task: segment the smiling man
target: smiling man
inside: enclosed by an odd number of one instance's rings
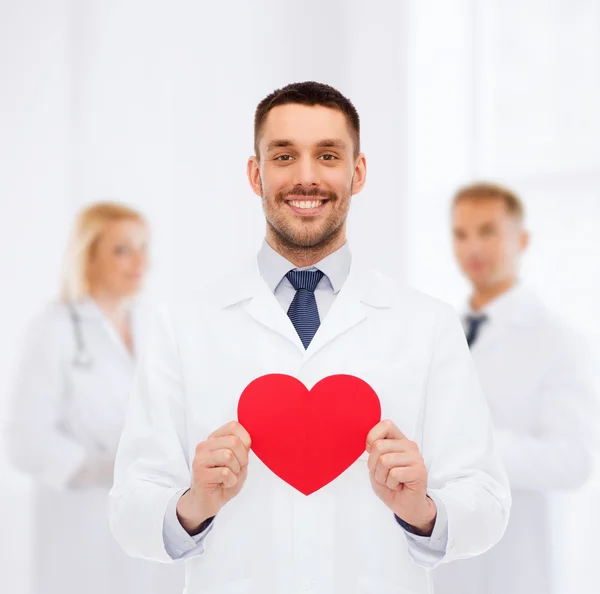
[[[366,158],[360,150],[360,120],[352,103],[331,86],[308,82],[289,85],[269,95],[258,105],[255,118],[255,154],[247,161],[250,188],[262,199],[267,236],[256,258],[219,281],[197,300],[159,314],[142,360],[128,420],[121,440],[111,501],[111,526],[118,541],[129,555],[166,562],[185,560],[188,594],[275,594],[304,591],[347,594],[430,593],[429,567],[482,553],[500,540],[508,519],[510,496],[502,467],[494,451],[490,415],[480,389],[460,323],[450,307],[354,264],[346,240],[346,222],[352,196],[361,191],[366,181]],[[251,382],[268,374],[284,374],[298,379],[308,388],[335,374],[353,375],[368,383],[378,395],[384,419],[362,435],[365,451],[338,477],[307,497],[279,478],[252,450],[252,435],[237,421],[238,398]],[[314,443],[324,464],[348,446],[343,430],[334,446]],[[302,464],[302,452],[290,455],[289,464]],[[340,429],[336,418],[329,418],[332,433]],[[348,407],[355,401],[355,393],[347,393]]]
[[[351,196],[362,189],[366,175],[366,159],[359,151],[358,116],[350,104],[342,103],[341,109],[323,108],[297,103],[274,104],[275,98],[260,103],[255,118],[255,156],[250,158],[248,165],[248,175],[253,191],[261,197],[267,223],[267,243],[284,255],[315,261],[328,253],[333,253],[345,243],[346,221],[350,206]],[[331,130],[336,136],[324,139],[322,130]],[[318,168],[319,183],[314,183],[315,168]],[[305,159],[307,152],[312,158]]]

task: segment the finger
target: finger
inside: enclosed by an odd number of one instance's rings
[[[238,437],[233,435],[229,435],[221,437],[212,438],[205,442],[204,441],[206,450],[210,452],[223,449],[227,449],[231,450],[238,460],[241,466],[244,466],[248,464],[248,451]]]
[[[414,465],[409,467],[396,467],[390,470],[386,478],[386,486],[391,489],[398,490],[399,486],[402,485],[409,484],[415,481],[418,477]]]
[[[377,465],[374,472],[374,477],[376,482],[381,485],[386,485],[388,476],[390,469],[389,469],[382,465]]]
[[[373,448],[368,461],[368,466],[370,471],[374,472],[377,465],[382,465],[389,470],[396,467],[402,467],[411,466],[422,462],[420,455],[416,452],[411,451],[397,452],[391,452],[378,455]]]
[[[245,467],[242,467],[236,478],[237,478],[237,482],[236,485],[242,483],[242,485],[245,481],[247,477],[248,470],[248,466],[243,466]]]
[[[374,471],[376,465],[381,456],[391,453],[406,454],[410,454],[415,456],[420,455],[416,444],[406,439],[401,440],[383,439],[379,439],[374,442],[370,448],[368,464],[371,471]]]
[[[216,467],[214,468],[204,468],[198,478],[198,482],[204,485],[217,485],[221,484],[226,488],[233,488],[237,483],[238,479],[234,473],[227,467]]]
[[[403,483],[396,479],[394,475],[390,472],[387,477],[385,485],[387,487],[391,490],[397,491],[401,490],[402,487],[403,489]]]
[[[230,435],[233,435],[237,425],[240,424],[235,421],[230,421],[224,425],[219,428],[209,435],[209,439],[218,437],[222,437]]]
[[[250,435],[246,429],[239,423],[235,420],[233,430],[233,434],[237,436],[240,440],[246,449],[246,450],[250,450],[252,441]]]
[[[241,470],[242,466],[234,453],[229,449],[219,449],[221,450],[210,451],[205,462],[206,465],[212,467],[228,467],[236,476]]]
[[[237,437],[242,443],[247,450],[251,447],[251,439],[249,434],[245,428],[237,421],[231,421],[218,429],[209,436],[209,439],[233,435]]]
[[[367,436],[366,445],[367,443],[367,450],[369,453],[372,443],[379,439],[406,439],[406,437],[391,420],[387,419],[380,422],[371,429]]]

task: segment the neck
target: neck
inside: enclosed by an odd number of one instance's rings
[[[517,283],[518,279],[515,277],[511,277],[510,279],[491,285],[476,287],[471,299],[471,306],[474,311],[478,311],[494,300],[514,287]]]
[[[112,295],[101,290],[96,290],[91,292],[91,296],[102,312],[119,328],[126,324],[128,319],[128,311],[129,299],[124,297]]]
[[[327,240],[315,246],[308,247],[291,245],[284,241],[268,227],[266,237],[267,242],[271,248],[275,250],[298,268],[310,267],[341,248],[346,242],[345,228],[343,228],[336,234]]]

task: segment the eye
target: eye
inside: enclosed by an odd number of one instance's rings
[[[280,155],[276,157],[275,158],[276,161],[281,161],[286,162],[284,161],[289,161],[292,159],[291,155]]]
[[[127,246],[119,245],[115,247],[114,252],[115,254],[119,256],[129,254],[130,250]]]
[[[321,159],[325,161],[330,161],[337,160],[337,156],[330,154],[324,154],[319,157],[319,159]]]

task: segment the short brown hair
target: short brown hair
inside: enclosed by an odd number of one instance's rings
[[[360,122],[358,113],[351,101],[331,86],[318,82],[308,81],[289,84],[282,88],[276,90],[263,99],[258,105],[255,112],[254,127],[254,147],[257,157],[259,152],[258,147],[260,132],[268,114],[274,107],[287,104],[298,104],[310,106],[321,106],[339,110],[344,114],[348,122],[354,143],[355,155],[360,152]]]
[[[523,221],[525,214],[524,204],[518,195],[514,192],[506,187],[499,184],[488,182],[478,182],[460,188],[454,195],[452,206],[453,208],[461,201],[466,199],[473,200],[495,199],[503,201],[507,209],[508,213],[519,221]]]

